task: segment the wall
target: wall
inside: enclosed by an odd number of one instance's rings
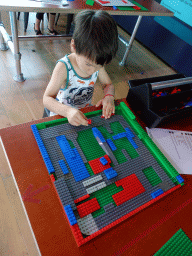
[[[162,59],[180,73],[182,73],[186,76],[192,76],[192,45],[177,36],[164,27],[154,20],[154,17],[143,17],[136,35],[136,39],[151,50],[153,53]],[[138,16],[112,16],[120,26],[130,34],[131,34],[135,25]],[[190,32],[192,32],[192,28],[186,25]],[[172,19],[177,20],[180,22],[177,18],[173,17]],[[191,42],[192,44],[192,37]]]

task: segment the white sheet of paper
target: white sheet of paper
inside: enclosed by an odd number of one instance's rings
[[[67,1],[68,0],[31,0],[29,1],[43,2],[49,4],[56,5],[60,5],[64,6],[69,5]]]
[[[146,128],[149,136],[159,148],[163,153],[166,157],[180,174],[192,174],[192,132],[184,131],[172,130],[157,128],[151,128],[153,129]]]
[[[98,1],[100,0],[94,0],[103,6],[125,6],[123,7],[128,6],[126,7],[131,6],[135,6],[134,4],[127,0],[104,0]],[[101,3],[103,2],[108,2],[106,3]]]

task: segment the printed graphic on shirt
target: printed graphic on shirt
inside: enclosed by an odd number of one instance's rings
[[[90,101],[92,97],[94,89],[93,87],[82,87],[80,88],[73,88],[69,89],[69,92],[66,98],[65,98],[68,104],[73,105],[71,106],[76,106],[83,105]]]

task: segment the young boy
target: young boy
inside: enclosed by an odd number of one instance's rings
[[[88,125],[87,119],[79,109],[89,105],[91,101],[94,89],[94,85],[98,77],[104,89],[104,98],[99,101],[95,106],[103,105],[102,115],[106,118],[110,118],[111,114],[115,112],[114,99],[114,88],[108,75],[105,70],[104,65],[109,63],[115,56],[118,48],[118,35],[116,23],[108,13],[101,11],[85,10],[78,14],[75,19],[75,29],[71,43],[71,54],[65,56],[57,62],[50,81],[43,96],[43,100],[44,106],[50,110],[50,116],[58,114],[67,118],[69,123],[75,126],[84,125]]]

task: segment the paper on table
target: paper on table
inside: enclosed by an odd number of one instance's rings
[[[42,2],[49,4],[56,5],[63,5],[61,6],[69,5],[67,1],[68,0],[59,0],[61,1],[57,0],[31,0],[29,1]]]
[[[146,128],[149,136],[164,154],[166,157],[180,174],[192,174],[192,132],[173,130],[164,129],[158,128],[151,128],[153,129]]]
[[[103,6],[135,6],[134,4],[127,0],[96,0],[96,2],[97,2]]]

